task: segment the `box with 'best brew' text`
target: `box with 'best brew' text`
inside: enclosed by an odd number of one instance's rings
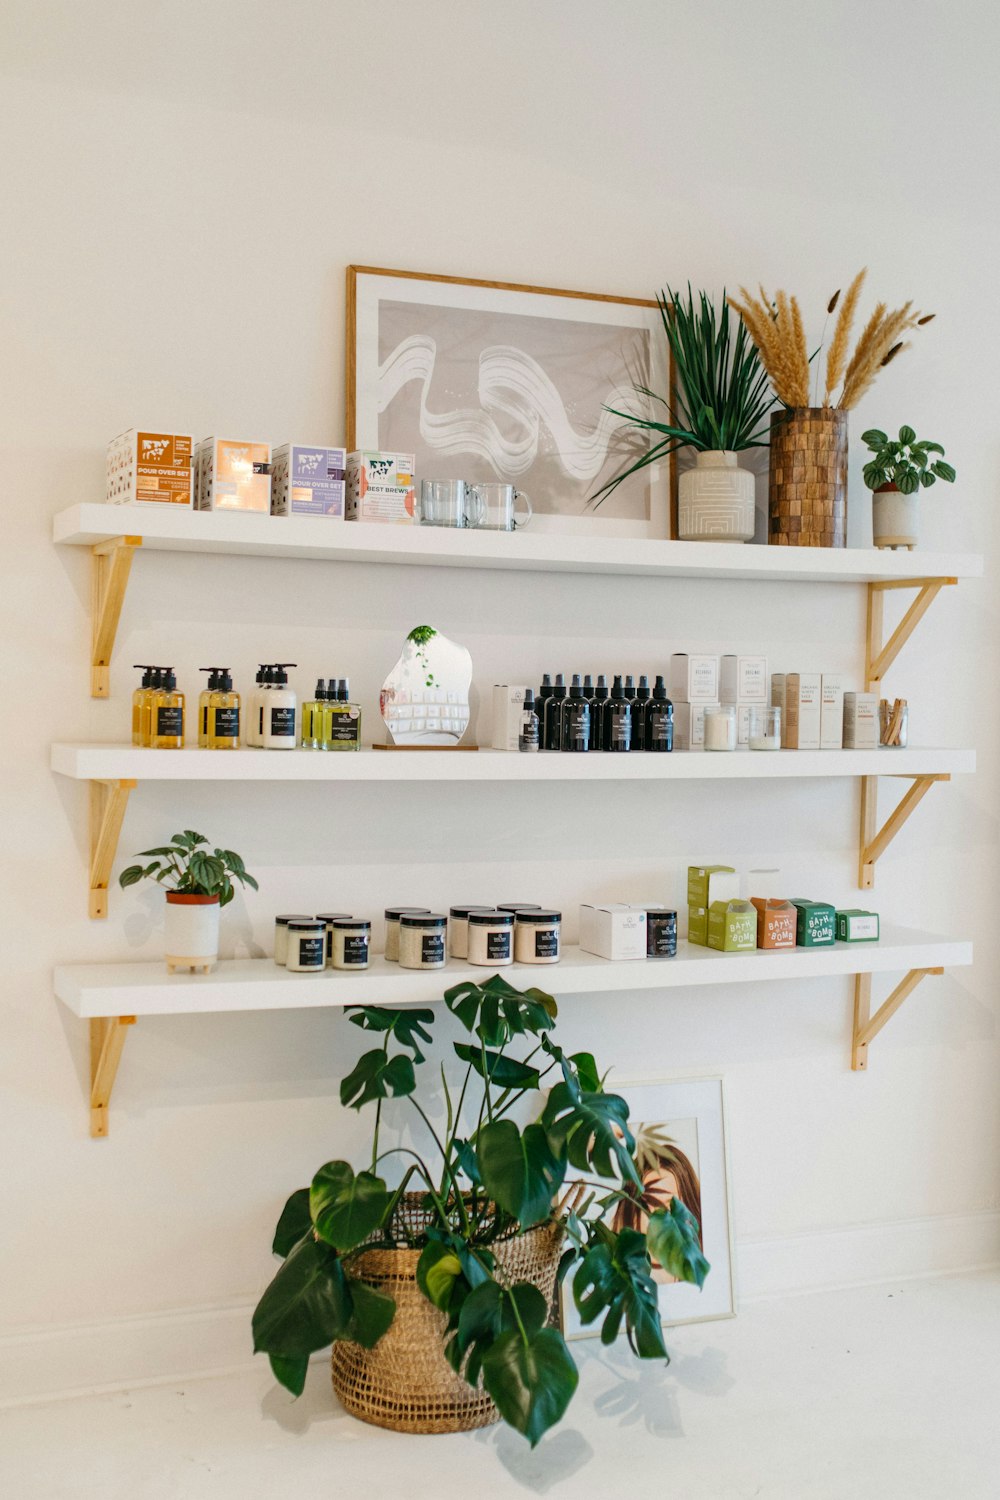
[[[363,450],[358,450],[349,454],[347,460],[347,519],[353,521],[399,524],[412,524],[415,518],[414,455]]]

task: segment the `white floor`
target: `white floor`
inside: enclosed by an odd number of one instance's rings
[[[534,1451],[504,1427],[454,1437],[407,1437],[360,1425],[335,1406],[323,1367],[313,1367],[305,1396],[296,1404],[274,1385],[265,1366],[223,1377],[9,1410],[0,1415],[0,1494],[21,1500],[264,1500],[307,1495],[491,1500],[505,1496],[644,1497],[668,1500],[998,1500],[1000,1483],[1000,1270],[756,1303],[733,1320],[672,1330],[670,1368],[640,1366],[620,1348],[605,1356],[593,1342],[576,1344],[582,1382],[566,1420]]]

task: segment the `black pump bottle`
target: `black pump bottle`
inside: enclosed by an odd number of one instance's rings
[[[547,750],[560,750],[561,728],[561,714],[562,704],[567,695],[564,675],[557,672],[551,694],[545,702],[542,726],[542,749]]]
[[[604,751],[619,753],[631,751],[631,731],[632,703],[625,697],[621,675],[615,675],[610,696],[604,710]]]
[[[560,749],[565,752],[587,752],[590,747],[590,728],[591,712],[590,705],[584,696],[580,675],[573,674],[569,695],[563,703],[561,712]]]

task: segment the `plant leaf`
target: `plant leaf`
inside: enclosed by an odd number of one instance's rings
[[[119,878],[119,883],[122,888],[126,888],[136,883],[142,879],[145,872],[142,866],[130,866],[122,872]]]
[[[646,1231],[647,1248],[653,1260],[678,1279],[701,1287],[710,1268],[701,1248],[697,1220],[675,1195],[668,1209],[657,1209],[650,1215]]]
[[[288,1198],[277,1223],[272,1244],[272,1252],[283,1258],[287,1256],[302,1237],[312,1229],[312,1221],[309,1205],[310,1193],[308,1187],[297,1190]]]
[[[899,430],[898,438],[900,443],[905,446],[909,445],[915,442],[916,438],[916,434],[914,429],[908,425],[904,425]]]
[[[485,1386],[507,1423],[527,1438],[533,1448],[543,1435],[562,1418],[577,1387],[578,1372],[561,1334],[553,1328],[542,1328],[525,1343],[519,1330],[511,1329],[498,1335],[482,1357],[482,1373]]]
[[[861,439],[870,449],[875,450],[886,445],[889,440],[887,434],[877,429],[869,429],[861,434]]]
[[[518,1220],[524,1229],[547,1219],[566,1172],[565,1155],[552,1150],[546,1131],[540,1123],[529,1124],[522,1134],[511,1119],[499,1119],[487,1124],[477,1134],[476,1148],[484,1189],[504,1210]]]
[[[956,475],[956,470],[949,464],[941,460],[936,460],[932,466],[932,470],[935,475],[942,480],[949,483],[954,482]]]
[[[453,1249],[440,1241],[430,1240],[423,1250],[417,1263],[416,1278],[421,1291],[439,1309],[447,1311],[455,1283],[462,1274],[462,1266],[458,1256]]]
[[[340,1160],[327,1163],[314,1176],[309,1192],[309,1204],[312,1221],[321,1239],[343,1253],[353,1249],[372,1234],[383,1222],[394,1197],[381,1179],[366,1171],[355,1175],[349,1163]]]
[[[351,1302],[341,1261],[333,1249],[309,1236],[303,1239],[285,1260],[261,1298],[253,1315],[252,1326],[255,1352],[264,1350],[286,1356],[305,1356],[348,1334],[351,1317]]]
[[[583,1090],[575,1099],[567,1083],[561,1082],[551,1090],[542,1117],[554,1154],[567,1156],[570,1163],[579,1170],[593,1169],[602,1177],[614,1178],[616,1165],[622,1179],[641,1185],[633,1159],[634,1139],[628,1127],[628,1104],[621,1096]]]
[[[412,1060],[401,1054],[389,1058],[381,1048],[363,1054],[349,1075],[342,1080],[340,1087],[341,1102],[344,1106],[359,1109],[369,1102],[391,1096],[406,1097],[417,1088]]]
[[[269,1352],[268,1356],[272,1371],[279,1383],[297,1397],[302,1394],[308,1370],[309,1360],[308,1355],[296,1356],[286,1356]]]
[[[377,1291],[366,1283],[356,1278],[348,1278],[348,1285],[353,1311],[350,1338],[367,1350],[373,1348],[392,1324],[396,1311],[396,1303],[392,1297]]]
[[[539,1087],[540,1076],[538,1069],[503,1054],[470,1044],[453,1043],[455,1054],[463,1061],[468,1062],[481,1077],[487,1077],[498,1088],[535,1089]],[[485,1051],[485,1071],[483,1056]]]
[[[348,1007],[347,1013],[351,1022],[365,1030],[391,1033],[400,1044],[411,1049],[415,1062],[422,1062],[426,1059],[420,1049],[419,1042],[430,1043],[433,1037],[426,1027],[434,1022],[435,1014],[430,1008],[396,1010],[373,1006]]]

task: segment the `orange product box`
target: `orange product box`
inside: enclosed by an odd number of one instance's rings
[[[199,510],[252,512],[270,515],[271,505],[271,469],[272,451],[269,443],[209,437],[198,443],[195,455],[195,508]]]
[[[130,429],[113,439],[107,448],[106,480],[106,502],[115,504],[146,503],[191,506],[193,502],[193,435]]]
[[[751,902],[757,913],[757,949],[794,949],[796,945],[796,926],[797,912],[795,906],[789,901],[773,898],[752,897]]]

